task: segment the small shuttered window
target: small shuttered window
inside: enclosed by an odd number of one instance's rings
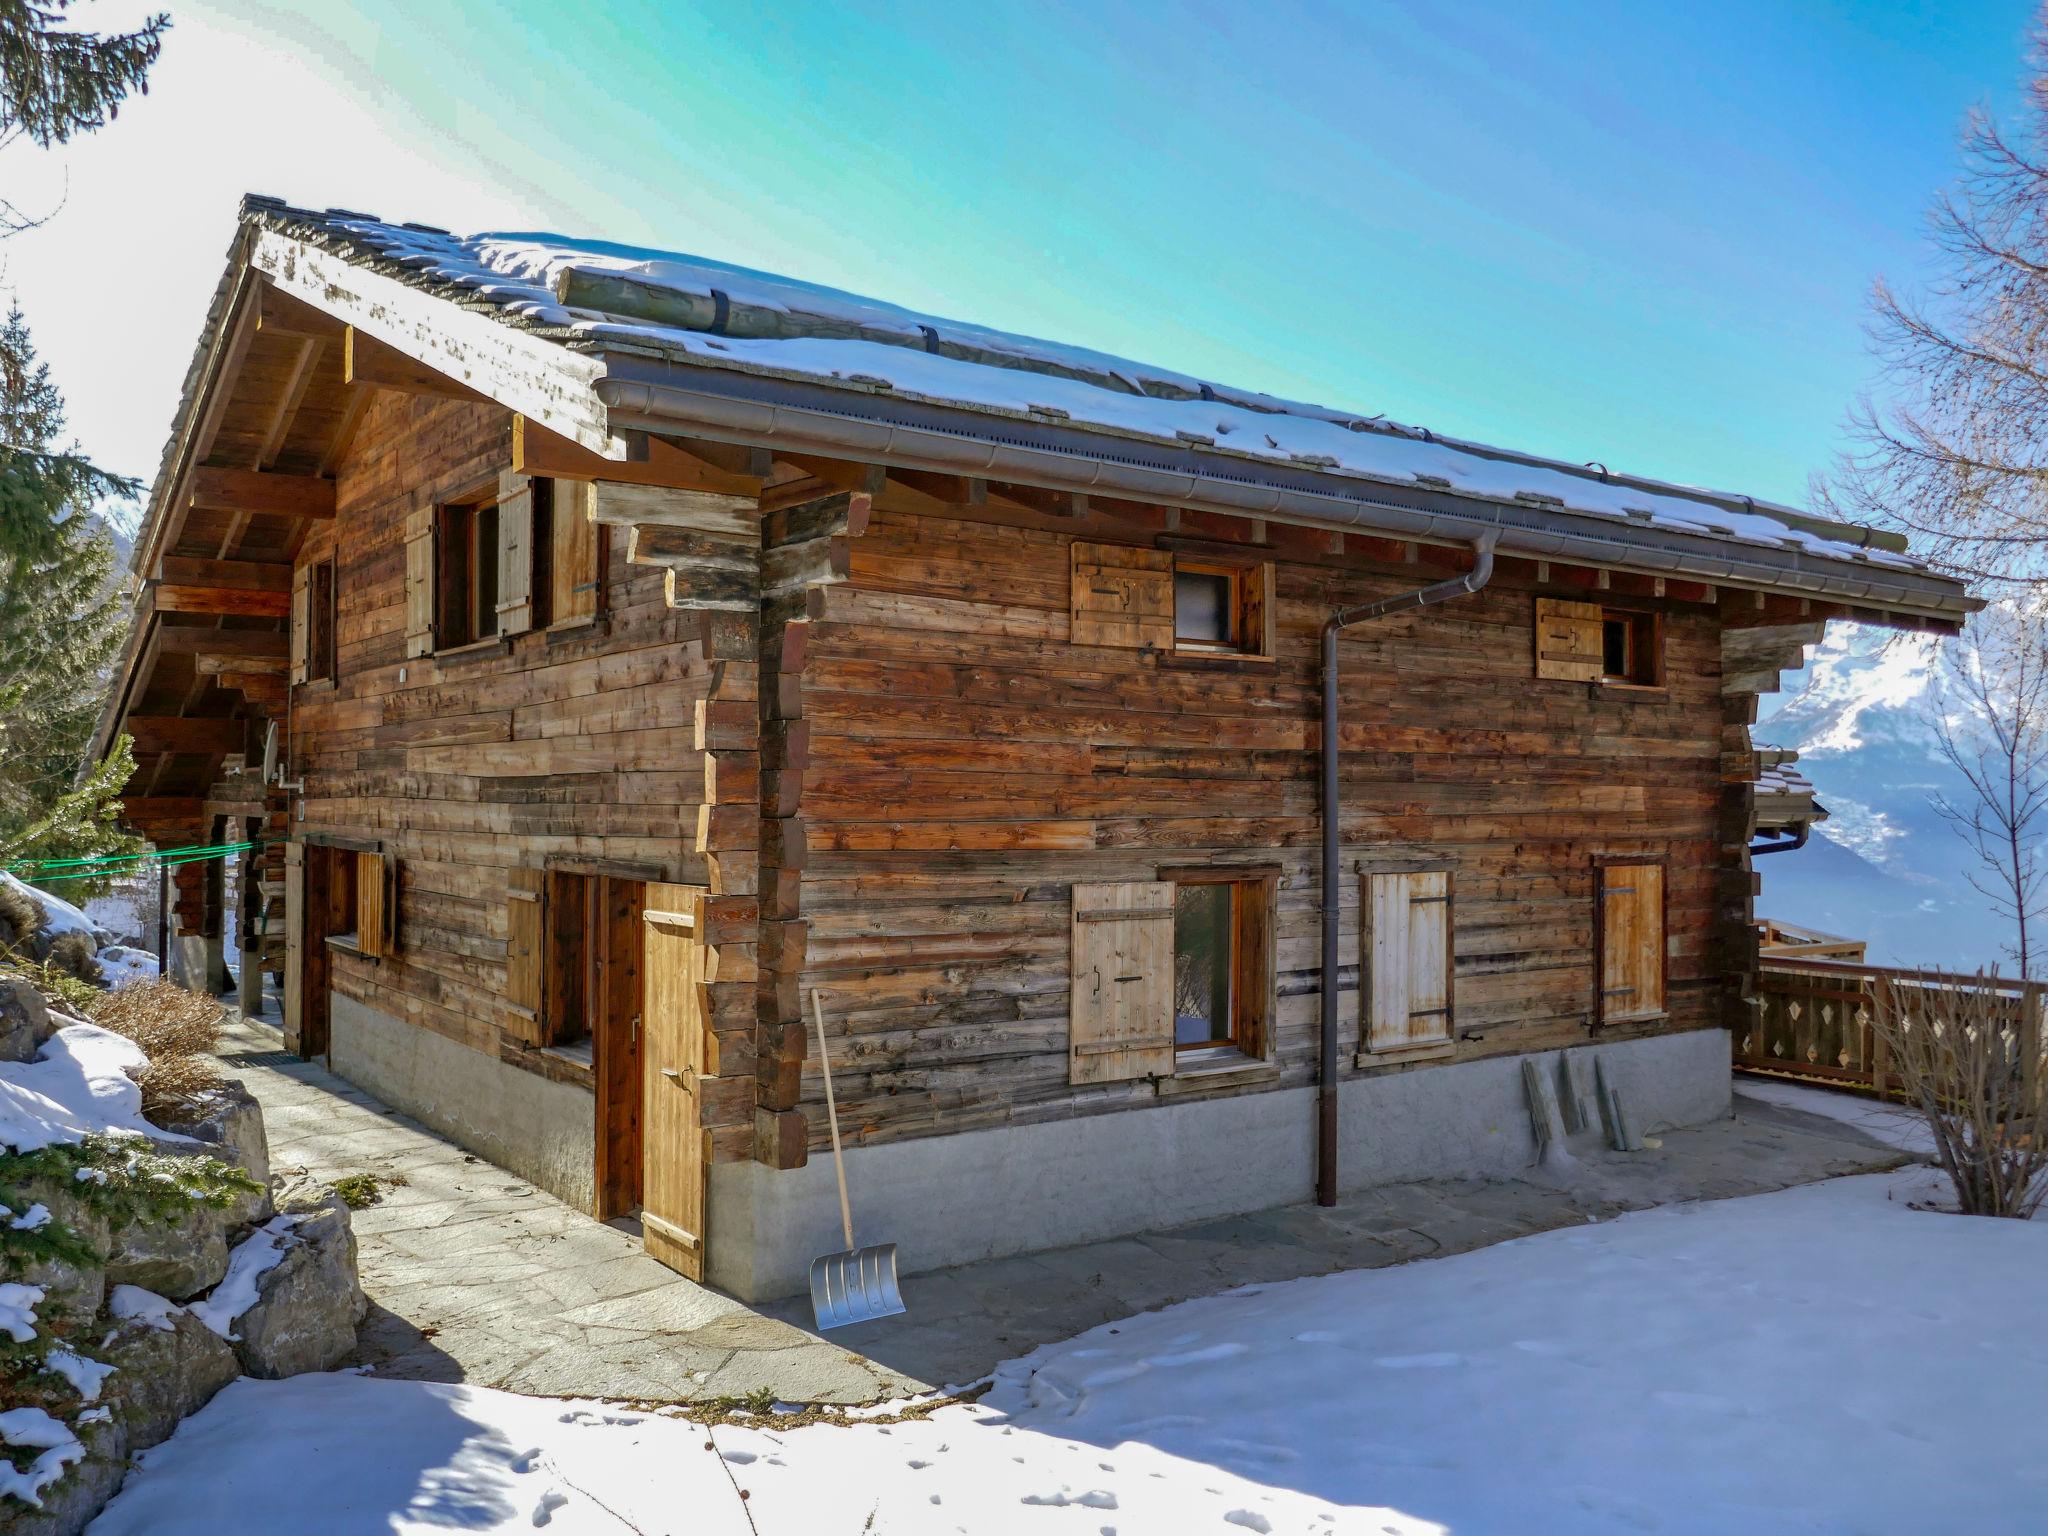
[[[1175,885],[1169,881],[1076,885],[1073,890],[1071,1001],[1070,1006],[1070,1082],[1084,1084],[1172,1074],[1175,1061],[1174,996],[1175,926]]]
[[[1596,1022],[1604,1024],[1663,1015],[1666,1010],[1666,940],[1665,869],[1662,862],[1609,862],[1596,866]]]
[[[304,684],[308,679],[310,646],[311,594],[312,566],[301,566],[294,572],[291,599],[289,647],[289,681],[293,686]]]
[[[543,1044],[543,994],[546,944],[545,875],[541,869],[517,868],[507,871],[508,903],[506,966],[507,1032],[528,1045]]]
[[[515,635],[533,628],[536,622],[536,511],[541,499],[536,494],[536,482],[508,471],[502,475],[496,514],[497,555],[495,625],[498,635]]]
[[[1454,1035],[1454,958],[1451,875],[1445,870],[1368,873],[1365,885],[1362,982],[1365,1050],[1373,1054],[1449,1047]]]
[[[372,957],[384,957],[396,952],[398,915],[397,860],[388,853],[357,851],[355,855],[356,948],[360,954]]]

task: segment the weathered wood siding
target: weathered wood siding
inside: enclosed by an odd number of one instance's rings
[[[396,949],[380,961],[337,954],[333,986],[367,1005],[494,1054],[507,1037],[508,870],[560,855],[644,865],[673,880],[702,878],[694,834],[704,775],[692,738],[693,705],[705,682],[695,617],[666,607],[661,570],[627,563],[624,530],[611,528],[604,616],[597,624],[552,634],[535,631],[456,654],[406,658],[403,536],[407,510],[492,486],[510,463],[511,417],[495,407],[384,393],[374,402],[338,475],[338,518],[309,536],[298,562],[337,559],[339,684],[295,689],[293,766],[305,779],[304,812],[291,831],[379,842],[398,861]]]
[[[809,733],[800,797],[804,987],[823,988],[834,1023],[841,1109],[856,1138],[874,1140],[1153,1103],[1151,1083],[1069,1084],[1070,887],[1079,882],[1152,881],[1160,867],[1231,857],[1279,862],[1277,1078],[1245,1092],[1312,1080],[1318,1011],[1318,628],[1331,609],[1418,585],[1443,571],[1345,553],[1331,536],[1277,528],[1277,659],[1198,668],[1135,650],[1070,642],[1070,541],[1152,543],[1164,514],[1095,515],[1069,532],[878,509],[863,536],[847,540],[846,581],[812,592],[799,670],[781,679],[781,710]],[[1727,989],[1716,945],[1716,833],[1724,773],[1719,620],[1709,604],[1664,602],[1667,688],[1635,692],[1534,677],[1534,619],[1538,594],[1597,595],[1538,584],[1530,565],[1470,599],[1364,626],[1342,640],[1344,1034],[1347,1060],[1357,1044],[1361,857],[1429,855],[1455,876],[1456,1019],[1458,1060],[1586,1041],[1594,986],[1594,854],[1653,852],[1669,856],[1669,1020],[1603,1030],[1605,1039],[1720,1024]],[[801,1104],[819,1146],[823,1104],[814,1061],[805,1061]],[[1241,538],[1257,525],[1217,521],[1210,535]]]

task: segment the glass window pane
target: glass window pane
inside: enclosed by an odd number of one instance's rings
[[[1177,885],[1176,892],[1175,928],[1175,1044],[1184,1047],[1231,1041],[1232,886],[1226,883]]]
[[[1229,609],[1230,581],[1226,575],[1204,572],[1175,572],[1175,634],[1177,640],[1227,644],[1232,639]]]

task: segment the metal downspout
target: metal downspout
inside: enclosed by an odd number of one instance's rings
[[[1776,839],[1760,842],[1752,842],[1747,849],[1752,858],[1764,855],[1796,850],[1805,846],[1810,836],[1810,827],[1806,824],[1800,824],[1790,833]]]
[[[1488,535],[1474,542],[1475,567],[1466,574],[1425,587],[1336,612],[1325,622],[1321,634],[1322,697],[1321,762],[1322,941],[1318,1118],[1317,1204],[1327,1207],[1336,1204],[1338,1176],[1338,1065],[1340,1056],[1338,994],[1340,819],[1338,729],[1338,635],[1343,629],[1400,612],[1427,607],[1481,590],[1490,580],[1494,565],[1494,536]]]

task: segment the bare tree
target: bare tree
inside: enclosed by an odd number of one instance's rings
[[[1846,516],[1876,521],[1916,535],[1916,545],[1961,574],[1998,586],[2048,585],[2048,4],[2037,14],[2028,62],[2032,74],[2020,123],[2008,130],[1980,110],[1965,125],[1960,180],[1934,201],[1930,223],[1943,274],[1925,293],[1905,295],[1881,280],[1875,288],[1871,334],[1890,392],[1882,405],[1865,400],[1851,416],[1856,447],[1816,491],[1818,501]]]
[[[1966,876],[1998,915],[2014,924],[2015,943],[2007,947],[2023,979],[2031,979],[2037,922],[2048,905],[2048,867],[2043,866],[2041,840],[2048,831],[2048,655],[2039,618],[2020,602],[2008,601],[1982,611],[1963,634],[1945,645],[1928,707],[1939,751],[1966,786],[1954,796],[1937,793],[1931,803],[1974,853],[1977,866]]]

